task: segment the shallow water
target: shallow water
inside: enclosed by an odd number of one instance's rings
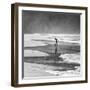
[[[58,40],[58,42],[62,42],[60,41],[65,42],[77,44],[80,44],[80,35],[78,34],[73,34],[75,35],[69,34],[45,34],[47,35],[39,34],[24,34],[24,47],[30,47],[34,46],[32,47],[39,46],[43,46],[49,44],[54,44],[55,42],[55,38],[59,39]],[[58,44],[59,44],[60,43],[58,43]]]
[[[47,76],[51,75],[49,76],[58,76],[62,77],[66,76],[64,77],[75,76],[80,76],[80,59],[79,54],[75,54],[77,55],[73,54],[73,55],[72,54],[68,55],[62,55],[63,59],[63,61],[57,60],[59,61],[56,61],[51,59],[47,60],[42,58],[44,57],[40,58],[32,58],[28,57],[30,58],[25,58],[24,64],[25,62],[24,71],[24,75],[29,77],[29,75],[33,76],[31,77],[40,77],[40,75],[43,77],[44,77],[44,76],[43,72],[44,73],[47,73],[45,75]],[[42,71],[42,73],[41,71],[40,73],[40,69]],[[39,72],[37,73],[38,70]],[[30,74],[35,74],[33,75]],[[39,74],[41,73],[43,74]]]
[[[80,37],[79,35],[63,34],[48,34],[44,35],[40,34],[25,34],[24,37],[24,76],[27,77],[37,77],[54,76],[66,77],[75,76],[80,76],[81,70],[80,63],[81,65],[80,56]],[[59,40],[58,43],[58,53],[56,54],[60,54],[59,56],[55,56],[55,42],[54,38],[57,38]]]

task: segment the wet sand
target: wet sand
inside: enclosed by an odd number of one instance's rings
[[[75,54],[67,54],[65,55],[61,55],[62,58],[63,56],[64,61],[60,61],[56,62],[53,60],[45,60],[41,59],[41,61],[39,57],[38,61],[36,58],[35,60],[30,58],[25,58],[24,67],[24,77],[38,77],[53,76],[58,76],[62,77],[67,76],[79,76],[80,74],[80,58],[79,54],[76,54],[76,57]]]
[[[40,40],[36,38],[36,40],[32,40],[36,43],[32,43],[36,45],[31,45],[29,40],[28,37],[25,44],[26,46],[24,48],[24,77],[39,77],[56,76],[64,77],[67,76],[80,76],[80,61],[81,63],[80,58],[80,44],[78,43],[65,42],[63,41],[58,42],[58,47],[57,56],[55,53],[55,43],[54,41],[46,40]],[[40,43],[40,47],[39,45]],[[44,44],[41,44],[42,43]]]
[[[49,76],[56,76],[53,74],[48,73],[50,72],[45,72],[46,69],[47,71],[47,65],[38,64],[34,63],[30,63],[24,62],[24,74],[25,72],[24,77],[36,77]],[[53,67],[48,67],[48,69],[52,68]]]

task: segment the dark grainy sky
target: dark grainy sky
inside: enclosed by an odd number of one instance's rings
[[[22,14],[22,29],[24,32],[25,33],[31,34],[35,33],[48,34],[46,33],[51,34],[79,34],[80,32],[80,14],[69,13],[55,12],[45,12],[41,11],[43,12],[39,11],[26,11],[26,10],[24,11],[23,9]]]

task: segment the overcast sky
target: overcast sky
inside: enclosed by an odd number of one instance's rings
[[[26,33],[31,34],[35,33],[48,34],[46,33],[51,34],[79,34],[80,32],[80,14],[65,13],[57,12],[49,12],[33,11],[24,11],[23,9],[22,16],[22,28],[25,34]]]

